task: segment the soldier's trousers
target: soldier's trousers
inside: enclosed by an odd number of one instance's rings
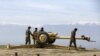
[[[26,46],[28,43],[30,46],[31,42],[30,37],[26,37],[26,43],[25,41]]]
[[[77,48],[76,44],[76,40],[70,40],[70,45],[69,45],[71,48],[72,44],[73,43],[75,48]]]
[[[35,45],[36,43],[35,39],[34,38],[33,41]]]
[[[37,40],[33,39],[34,44],[37,44]]]

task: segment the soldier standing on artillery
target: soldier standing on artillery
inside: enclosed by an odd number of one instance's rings
[[[30,30],[31,29],[30,25],[26,31],[26,38],[25,42],[26,40],[25,45],[29,44],[30,46],[31,42],[30,35],[33,36]]]
[[[33,38],[34,44],[36,44],[38,36],[38,28],[35,28],[35,31],[33,33]]]
[[[73,42],[75,48],[77,48],[76,43],[76,37],[75,39],[77,28],[75,28],[71,33],[71,38],[69,47],[70,46],[71,48]]]

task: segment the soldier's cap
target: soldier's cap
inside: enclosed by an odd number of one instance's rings
[[[39,28],[34,28],[37,29]]]
[[[44,29],[42,26],[41,29]]]
[[[44,31],[44,28],[42,26],[40,31]]]
[[[75,28],[73,29],[77,31],[77,28]]]
[[[28,29],[32,28],[30,27],[32,26],[28,26]]]

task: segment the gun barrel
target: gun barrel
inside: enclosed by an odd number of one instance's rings
[[[70,36],[58,36],[55,38],[60,39],[71,39]],[[76,39],[80,40],[84,40],[80,37],[76,37]]]
[[[97,42],[89,39],[91,38],[89,37],[78,37],[77,35],[76,39],[79,40],[85,40],[89,42]],[[58,36],[55,38],[60,39],[71,39],[70,36]]]

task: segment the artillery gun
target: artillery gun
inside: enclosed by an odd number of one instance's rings
[[[46,47],[44,46],[48,44],[53,44],[56,40],[57,39],[70,39],[70,37],[68,36],[58,36],[58,33],[50,32],[46,32],[42,31],[44,32],[39,32],[38,36],[37,43],[36,45],[40,48]],[[80,37],[76,37],[76,39],[81,40],[85,40],[89,42],[95,42],[96,41],[91,41],[90,38],[91,37],[86,37],[83,35]]]

